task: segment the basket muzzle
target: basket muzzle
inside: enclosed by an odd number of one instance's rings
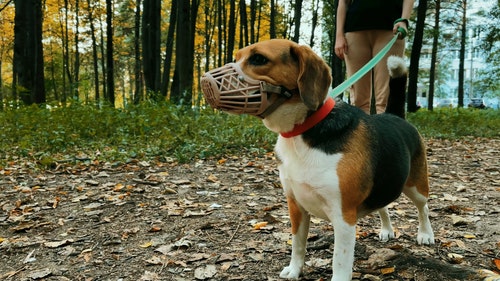
[[[229,63],[221,67],[214,69],[204,74],[201,79],[201,88],[206,100],[213,108],[236,114],[248,114],[264,118],[292,95],[289,91],[282,87],[269,84],[263,81],[253,79],[244,74],[238,64],[234,63]],[[270,95],[274,93],[280,95]]]

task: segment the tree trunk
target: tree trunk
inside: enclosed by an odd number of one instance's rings
[[[467,6],[467,0],[463,0],[463,5],[462,9],[463,9],[461,21],[461,30],[459,58],[459,62],[458,83],[458,107],[463,107],[464,97],[464,89],[465,59],[466,37],[467,28],[466,30],[467,22],[466,14]]]
[[[64,29],[63,50],[64,48],[63,56],[63,60],[64,70],[68,79],[69,87],[69,92],[66,88],[63,92],[63,103],[66,103],[68,94],[68,91],[71,96],[73,90],[73,82],[71,70],[70,55],[69,46],[70,42],[69,35],[69,23],[68,14],[70,9],[69,6],[69,0],[64,0]]]
[[[235,12],[236,0],[230,0],[229,22],[228,27],[227,45],[225,63],[230,63],[233,59],[233,53],[235,40],[236,24],[236,17]]]
[[[256,24],[257,6],[256,0],[250,0],[250,44],[252,44],[256,42],[255,25]]]
[[[270,0],[270,38],[272,39],[276,38],[276,12],[275,1],[277,0]]]
[[[240,9],[240,17],[241,21],[240,26],[240,34],[239,47],[240,49],[244,47],[245,46],[249,45],[249,40],[248,21],[246,9],[246,5],[245,0],[241,0],[239,5]]]
[[[79,100],[79,76],[80,66],[79,45],[79,0],[75,0],[75,49],[74,74],[74,87],[73,91],[74,99]]]
[[[211,10],[211,5],[212,4],[207,1],[206,0],[204,9],[205,23],[205,40],[204,38],[205,44],[205,72],[208,72],[210,68],[211,62],[210,58],[212,46],[212,40],[214,33],[214,16],[215,12],[212,8]],[[241,44],[241,36],[240,38],[240,46]],[[241,31],[241,24],[240,26],[240,33]]]
[[[318,22],[318,18],[319,4],[319,0],[315,1],[313,0],[312,3],[313,7],[312,8],[313,16],[312,14],[311,31],[310,42],[309,44],[311,48],[314,46],[315,30],[317,26]]]
[[[106,31],[107,38],[106,43],[106,63],[107,67],[106,71],[107,81],[107,100],[113,108],[115,105],[114,78],[114,71],[113,48],[113,37],[112,14],[113,14],[112,7],[112,0],[106,0],[106,22],[107,26]]]
[[[192,15],[195,15],[199,5],[199,0],[193,0],[189,1],[183,0],[178,3],[178,21],[176,29],[176,64],[174,74],[174,79],[172,87],[171,96],[172,102],[182,105],[191,105],[192,101],[193,65],[194,67],[194,33],[195,35],[194,25],[197,19]]]
[[[140,47],[141,36],[140,32],[141,28],[141,0],[137,0],[136,3],[135,15],[134,24],[134,58],[135,62],[134,69],[134,81],[135,87],[134,96],[133,100],[134,104],[138,104],[143,98],[143,88],[142,71],[141,51]]]
[[[163,67],[163,76],[161,88],[161,92],[163,97],[167,98],[167,93],[170,83],[170,78],[172,59],[174,42],[175,32],[177,21],[177,10],[178,0],[172,0],[170,16],[168,33],[166,42],[166,46],[165,57]]]
[[[433,111],[433,106],[435,87],[435,82],[437,58],[438,44],[440,26],[439,25],[440,16],[441,0],[435,0],[435,19],[433,33],[433,40],[431,58],[430,76],[429,81],[429,92],[427,98],[427,104],[428,110]]]
[[[142,38],[143,46],[142,50],[143,58],[143,67],[146,90],[150,97],[158,94],[160,90],[161,77],[160,74],[161,59],[160,54],[160,22],[161,0],[145,0],[142,7],[144,8],[142,22]]]
[[[94,74],[94,83],[95,99],[97,102],[100,98],[99,89],[99,76],[98,61],[97,44],[97,40],[95,34],[94,18],[93,13],[93,8],[91,5],[91,0],[87,0],[88,8],[89,9],[88,13],[88,18],[90,25],[90,29],[92,45],[93,68]]]
[[[425,19],[427,7],[427,0],[419,0],[417,12],[417,21],[415,29],[415,34],[412,47],[410,60],[409,75],[408,95],[407,104],[407,112],[416,112],[417,110],[416,100],[418,85],[417,87],[420,54],[423,42],[423,35],[424,31]]]
[[[17,87],[20,91],[20,97],[25,104],[42,103],[46,102],[44,82],[43,48],[42,41],[42,0],[15,0],[15,23],[14,32],[15,36],[14,43],[14,74]]]
[[[104,33],[103,26],[102,18],[100,18],[100,42],[101,42],[100,46],[101,60],[101,66],[103,77],[103,99],[107,99],[107,72],[106,62],[105,49]]]
[[[223,66],[222,65],[224,52],[223,52],[225,33],[225,27],[223,21],[225,17],[223,13],[224,9],[223,2],[222,0],[217,0],[217,20],[218,40],[218,44],[217,48],[218,52],[217,59],[217,67]]]
[[[293,41],[298,43],[300,38],[300,29],[302,10],[302,0],[297,0],[296,2],[295,0],[294,15],[294,35],[292,39]]]

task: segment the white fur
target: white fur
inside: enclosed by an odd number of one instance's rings
[[[338,162],[342,159],[343,154],[328,155],[319,150],[310,148],[300,137],[288,138],[279,137],[276,147],[276,152],[282,163],[279,167],[281,180],[283,184],[286,195],[294,198],[302,210],[302,218],[298,231],[292,238],[292,254],[290,265],[284,268],[280,275],[280,278],[297,279],[302,271],[306,249],[306,244],[309,227],[310,214],[330,221],[333,225],[335,233],[334,255],[332,265],[334,274],[332,281],[351,280],[352,268],[354,260],[355,225],[350,225],[345,222],[342,215],[339,182],[336,171]]]
[[[407,67],[405,62],[404,59],[398,56],[389,56],[387,60],[387,64],[389,71],[390,76],[393,77],[400,77],[407,74]]]

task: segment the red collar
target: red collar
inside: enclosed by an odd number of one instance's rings
[[[292,131],[281,133],[281,137],[288,138],[294,137],[300,135],[313,127],[325,118],[331,111],[335,105],[335,100],[330,97],[324,103],[319,109],[306,119],[303,123],[295,125]]]

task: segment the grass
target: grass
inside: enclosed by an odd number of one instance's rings
[[[48,109],[35,106],[0,111],[0,165],[7,165],[12,161],[23,159],[31,160],[36,166],[52,167],[60,161],[82,161],[82,159],[121,163],[134,160],[157,159],[163,162],[169,158],[182,162],[213,157],[222,157],[227,154],[258,153],[272,150],[277,136],[266,129],[259,119],[249,116],[238,116],[217,112],[210,109],[187,109],[168,104],[143,103],[126,109],[102,108],[77,104],[62,108]],[[468,136],[492,138],[500,137],[500,111],[490,110],[450,109],[440,109],[432,112],[423,110],[408,115],[408,120],[416,126],[426,138],[459,138]]]

